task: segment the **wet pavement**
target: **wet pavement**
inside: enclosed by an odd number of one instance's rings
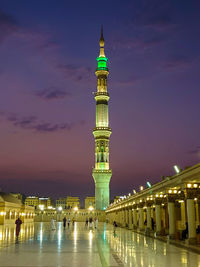
[[[38,266],[46,267],[59,266],[78,266],[82,267],[89,266],[96,267],[106,266],[115,267],[119,266],[150,267],[164,266],[171,267],[187,266],[196,267],[200,267],[200,255],[174,246],[158,240],[138,234],[126,229],[121,228],[117,228],[114,233],[113,228],[110,224],[99,223],[98,229],[90,229],[85,227],[84,223],[78,223],[64,230],[61,223],[56,223],[56,230],[51,230],[50,223],[41,223],[27,224],[23,225],[18,239],[16,238],[14,226],[0,226],[0,266],[27,266],[31,267]]]

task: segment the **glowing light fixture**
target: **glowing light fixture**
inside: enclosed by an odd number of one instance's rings
[[[187,184],[187,187],[190,188],[191,188],[192,185],[191,184]]]
[[[176,173],[176,174],[180,173],[180,169],[179,166],[175,165],[174,164],[174,169]]]
[[[78,207],[74,207],[74,210],[77,211],[78,209]]]
[[[62,206],[59,206],[58,209],[60,211],[62,211]]]
[[[89,208],[90,211],[94,210],[94,209],[91,205]]]
[[[193,184],[193,187],[196,188],[199,186],[197,184]]]
[[[147,183],[147,187],[150,188],[151,188],[152,185],[151,184],[148,180]]]
[[[140,191],[144,190],[144,187],[142,186],[140,186]]]
[[[44,209],[44,205],[39,205],[39,209],[43,211]]]
[[[133,193],[136,194],[136,190],[134,189],[133,188]]]

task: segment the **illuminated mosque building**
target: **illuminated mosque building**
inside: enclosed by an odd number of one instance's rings
[[[97,68],[95,73],[97,78],[97,90],[94,95],[95,95],[96,107],[96,126],[93,130],[93,134],[95,139],[95,167],[92,172],[93,177],[95,182],[95,187],[96,209],[99,210],[104,210],[109,204],[109,196],[110,194],[109,189],[109,185],[112,174],[112,171],[109,167],[109,139],[112,132],[109,126],[108,103],[110,97],[107,91],[107,79],[109,72],[107,65],[107,61],[108,59],[105,55],[104,51],[104,47],[103,28],[101,28],[101,35],[99,43],[100,47],[99,57],[97,57]]]

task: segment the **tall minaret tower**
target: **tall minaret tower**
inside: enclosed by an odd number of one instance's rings
[[[101,35],[99,43],[100,47],[99,57],[97,57],[97,63],[98,65],[95,73],[97,77],[97,92],[95,92],[96,108],[96,126],[93,131],[93,133],[95,140],[95,167],[92,173],[95,183],[95,191],[96,205],[96,209],[100,210],[104,210],[109,204],[109,187],[110,179],[112,175],[112,171],[109,167],[109,140],[111,133],[111,128],[109,128],[108,104],[109,98],[109,94],[107,91],[107,79],[109,72],[107,66],[107,59],[104,52],[104,48],[103,27],[101,27]]]

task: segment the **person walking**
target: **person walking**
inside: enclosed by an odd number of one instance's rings
[[[66,217],[64,217],[63,220],[63,225],[64,231],[66,226],[66,220],[67,222]]]
[[[16,227],[16,237],[18,238],[20,232],[22,221],[20,218],[20,217],[15,221]]]
[[[88,227],[88,218],[86,218],[85,225],[85,227]]]
[[[93,220],[91,216],[89,219],[89,227],[92,228],[92,226]]]
[[[96,217],[94,221],[95,226],[95,230],[97,228],[98,224],[98,218]]]
[[[73,228],[74,226],[75,220],[73,216],[72,222]]]
[[[54,230],[56,229],[55,225],[55,221],[52,217],[51,224],[51,229]]]
[[[68,229],[70,226],[70,218],[68,218]]]

